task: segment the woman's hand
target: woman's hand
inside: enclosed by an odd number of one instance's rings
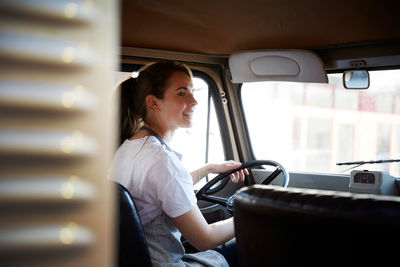
[[[242,163],[231,160],[230,161],[226,161],[222,163],[218,164],[209,164],[209,172],[212,173],[222,173],[235,169],[239,168],[242,164]],[[245,175],[249,175],[249,173],[247,169],[243,169],[229,175],[232,181],[232,182],[236,183],[240,180],[239,179],[244,183]]]

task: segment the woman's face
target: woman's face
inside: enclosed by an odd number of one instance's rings
[[[180,127],[184,128],[188,128],[192,126],[192,118],[194,107],[198,104],[193,95],[193,86],[191,78],[185,73],[181,71],[174,71],[170,77],[167,82],[167,88],[164,95],[164,98],[159,100],[160,110],[159,115],[161,116],[161,120],[169,130],[174,130]]]

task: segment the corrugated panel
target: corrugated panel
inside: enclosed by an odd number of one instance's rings
[[[67,251],[79,248],[80,249],[93,246],[95,236],[91,230],[73,223],[63,225],[44,225],[14,228],[14,227],[7,228],[0,230],[0,247],[3,252],[16,253],[23,253],[26,251],[33,250],[37,253],[46,250],[54,251],[55,250],[67,250]],[[46,262],[44,258],[42,262]]]
[[[36,157],[41,156],[64,157],[94,157],[98,151],[98,145],[95,139],[85,136],[81,131],[67,132],[62,132],[49,130],[35,131],[16,129],[11,130],[4,129],[0,133],[0,154],[7,155],[34,156]]]
[[[77,0],[73,1],[53,0],[2,0],[1,4],[4,9],[17,15],[26,16],[31,16],[35,18],[42,17],[40,18],[56,21],[60,21],[66,23],[72,23],[89,24],[95,21],[96,14],[98,10],[95,6],[95,0]]]
[[[15,61],[30,62],[41,64],[49,64],[64,67],[89,67],[94,62],[95,56],[92,49],[86,45],[86,43],[81,44],[76,42],[71,42],[66,39],[56,39],[51,36],[20,32],[17,33],[4,30],[0,32],[2,37],[0,40],[0,56],[6,59]]]
[[[79,203],[83,203],[96,200],[97,194],[96,186],[86,181],[86,180],[74,175],[70,177],[21,177],[17,179],[8,179],[4,177],[0,182],[0,201],[3,206],[11,204],[14,205],[23,205],[28,202],[31,204],[46,204],[46,202],[56,203],[60,203],[60,205],[69,205]]]
[[[64,112],[77,112],[94,111],[97,107],[98,109],[96,96],[81,85],[71,86],[63,84],[50,84],[34,82],[24,82],[12,80],[0,80],[0,105],[3,107],[23,109],[28,110],[32,109],[34,110],[38,109],[53,112],[61,111]]]
[[[1,0],[0,5],[0,266],[112,266],[114,262],[113,249],[114,195],[107,182],[109,163],[116,145],[115,122],[111,109],[110,96],[113,89],[113,72],[117,66],[118,30],[117,15],[118,1],[96,0],[67,1],[61,0]]]

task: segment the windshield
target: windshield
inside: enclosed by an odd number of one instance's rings
[[[342,74],[328,74],[329,84],[317,84],[278,82],[267,82],[243,83],[241,90],[242,102],[253,152],[257,159],[271,159],[280,162],[290,171],[337,173],[348,173],[353,166],[337,166],[338,162],[396,159],[400,158],[400,70],[370,71],[370,87],[366,90],[351,90],[342,88]],[[381,170],[388,171],[394,176],[400,176],[399,163],[385,164],[363,165],[357,169]]]

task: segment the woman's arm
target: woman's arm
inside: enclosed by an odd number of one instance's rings
[[[194,185],[198,182],[204,177],[211,173],[221,173],[238,168],[242,165],[241,164],[240,162],[233,161],[231,160],[232,161],[227,161],[220,164],[212,164],[210,163],[190,173],[192,177],[193,183]],[[239,180],[239,176],[243,182],[246,175],[244,174],[248,175],[248,173],[247,169],[243,170],[242,170],[230,175],[231,178],[233,182],[237,183]]]
[[[190,173],[192,177],[193,183],[194,184],[195,184],[210,173],[209,168],[210,168],[209,165],[211,164],[208,164],[198,169],[193,171]]]
[[[185,238],[187,240],[194,246],[201,251],[213,248],[228,241],[234,237],[234,227],[233,218],[231,218],[211,224],[208,224],[202,214],[197,205],[195,205],[192,210],[182,215],[171,219],[180,231]]]

